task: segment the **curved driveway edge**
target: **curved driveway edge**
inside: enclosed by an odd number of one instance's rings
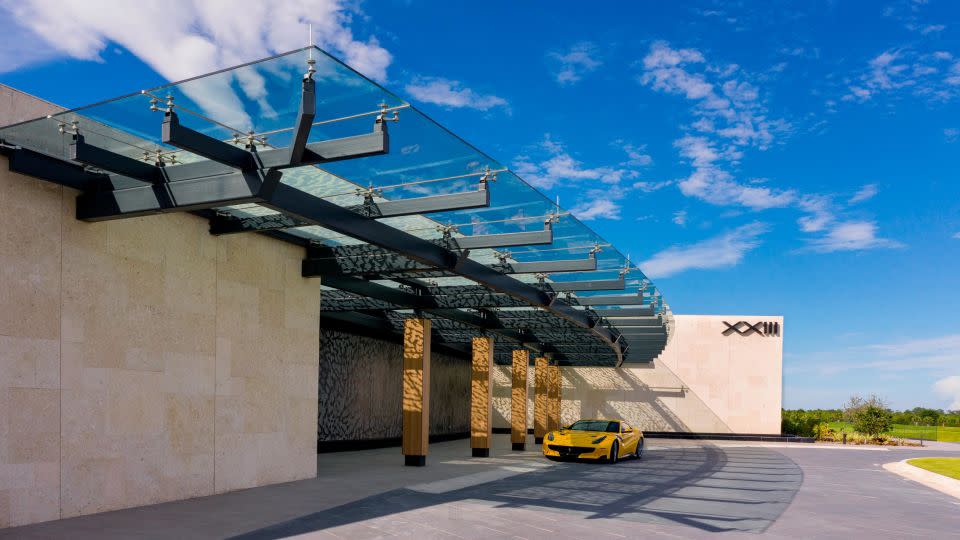
[[[917,482],[951,496],[960,499],[960,480],[956,480],[945,476],[925,470],[907,463],[907,459],[902,461],[887,463],[883,465],[884,469],[900,476]]]

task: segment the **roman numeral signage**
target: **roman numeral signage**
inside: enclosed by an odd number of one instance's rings
[[[736,333],[742,336],[748,336],[755,333],[764,336],[780,336],[780,322],[757,322],[752,324],[746,321],[740,321],[732,324],[726,321],[722,321],[726,328],[722,333],[727,336]]]

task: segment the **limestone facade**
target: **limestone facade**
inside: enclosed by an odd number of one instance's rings
[[[315,476],[320,282],[300,277],[303,249],[257,235],[210,236],[207,221],[184,213],[87,224],[74,219],[76,191],[8,171],[5,157],[0,160],[0,528],[216,493]]]
[[[562,367],[562,396],[561,423],[566,425],[580,418],[622,418],[646,431],[663,431],[709,433],[778,434],[780,430],[782,395],[782,362],[783,316],[721,316],[675,315],[674,334],[663,353],[649,365],[630,365],[617,369],[606,368]],[[511,405],[511,366],[497,366],[494,375],[494,428],[509,428]],[[779,323],[779,335],[762,335],[755,332],[745,335],[728,331],[724,321],[734,324],[740,321]],[[533,377],[528,375],[528,429],[533,427]]]

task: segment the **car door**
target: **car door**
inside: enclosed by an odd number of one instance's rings
[[[621,422],[621,437],[623,442],[622,447],[622,452],[627,453],[631,453],[635,451],[639,440],[639,432],[631,426],[625,422]]]

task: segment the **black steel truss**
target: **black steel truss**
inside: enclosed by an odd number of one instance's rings
[[[569,362],[579,357],[620,366],[629,343],[641,353],[653,353],[666,338],[666,329],[652,320],[625,327],[624,334],[609,328],[604,316],[649,317],[654,314],[641,295],[558,299],[558,292],[623,290],[624,279],[530,284],[513,279],[509,274],[596,271],[596,258],[555,261],[502,262],[488,267],[467,257],[472,249],[553,243],[552,220],[545,221],[544,230],[469,236],[447,236],[439,240],[425,240],[380,222],[376,218],[488,206],[490,201],[485,182],[474,192],[402,200],[373,202],[347,208],[280,182],[283,169],[389,153],[389,135],[383,114],[375,121],[372,133],[312,143],[308,142],[314,111],[314,84],[309,75],[303,78],[300,106],[289,147],[265,149],[228,143],[183,126],[172,108],[165,113],[161,128],[162,142],[205,159],[177,165],[145,162],[92,144],[80,133],[74,133],[68,161],[0,141],[0,151],[9,157],[10,169],[81,190],[75,209],[78,220],[98,221],[169,212],[192,211],[209,217],[213,234],[258,231],[286,238],[281,229],[315,224],[367,243],[363,246],[309,247],[303,268],[303,276],[323,276],[322,284],[339,290],[324,296],[322,318],[350,324],[374,334],[397,330],[396,320],[406,308],[438,320],[437,333],[455,345],[455,336],[474,335],[479,330]],[[278,215],[240,218],[212,211],[219,207],[252,202],[276,210]],[[436,287],[408,277],[462,276],[480,284],[472,287]],[[405,285],[401,289],[355,277],[385,276]],[[575,306],[614,305],[637,306],[618,310],[580,309]],[[491,308],[519,308],[526,310],[494,312]]]

